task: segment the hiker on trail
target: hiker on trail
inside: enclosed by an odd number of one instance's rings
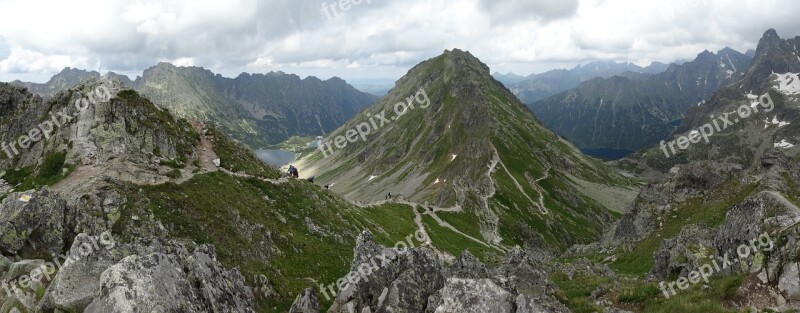
[[[293,165],[290,165],[287,172],[290,175],[288,176],[293,176],[294,170],[294,169]]]
[[[299,172],[297,168],[296,167],[292,167],[293,173],[292,171],[292,176],[297,179],[298,177],[299,179]]]

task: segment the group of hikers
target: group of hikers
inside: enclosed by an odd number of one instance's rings
[[[287,172],[290,177],[297,179],[299,179],[299,172],[297,168],[292,165],[290,165]],[[315,178],[314,177],[310,177],[306,179],[308,180],[307,181],[311,183],[314,183]]]
[[[289,176],[295,178],[299,178],[299,172],[297,168],[292,165],[290,165],[288,171]]]

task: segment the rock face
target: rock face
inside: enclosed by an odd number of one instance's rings
[[[74,227],[74,214],[67,206],[65,201],[47,189],[36,192],[22,192],[12,193],[0,203],[0,250],[3,254],[28,256],[39,255],[48,255],[60,253],[66,247],[73,236],[72,232]]]
[[[800,300],[800,271],[798,268],[798,264],[794,262],[791,262],[784,265],[783,272],[780,277],[778,281],[778,287],[780,291],[785,293],[787,299],[792,300]]]
[[[7,168],[15,166],[20,168],[37,164],[46,155],[67,150],[67,163],[91,165],[103,163],[113,159],[121,159],[146,164],[154,154],[171,160],[190,153],[196,139],[187,123],[180,123],[168,113],[157,107],[131,90],[125,90],[120,82],[103,78],[90,81],[60,93],[47,101],[7,85],[0,85],[7,96],[0,98],[0,113],[16,117],[15,122],[3,121],[10,128],[0,136],[4,142],[12,143],[9,149],[13,158],[0,160],[0,166]],[[14,143],[34,129],[40,129],[42,133],[51,128],[46,140],[34,141],[26,148]],[[50,126],[44,125],[44,121],[50,122]]]
[[[640,240],[648,235],[659,226],[659,219],[665,214],[669,213],[678,204],[689,198],[701,196],[717,187],[734,176],[741,169],[740,165],[710,162],[697,162],[677,167],[665,179],[646,185],[641,191],[632,208],[610,227],[603,236],[602,245],[606,247],[613,247],[629,244]]]
[[[181,311],[204,312],[252,312],[254,304],[252,291],[245,285],[243,276],[236,270],[230,271],[224,270],[217,260],[213,249],[207,246],[202,246],[188,256],[168,255],[157,253],[141,256],[129,256],[104,271],[101,277],[101,286],[99,296],[87,307],[85,312],[120,312],[151,311],[172,312]]]
[[[293,304],[288,313],[316,313],[320,310],[316,292],[313,288],[307,288],[299,295]]]
[[[654,256],[654,265],[651,275],[659,279],[666,279],[672,274],[679,274],[679,276],[686,276],[711,260],[722,257],[727,253],[733,258],[736,254],[738,248],[742,245],[751,245],[751,240],[758,239],[763,233],[764,229],[761,224],[752,222],[762,220],[765,213],[763,201],[755,199],[735,206],[728,211],[725,223],[715,229],[710,229],[704,226],[690,225],[684,228],[678,236],[663,240],[660,249]],[[755,255],[750,258],[744,258],[747,262],[742,263],[735,267],[718,270],[716,274],[727,274],[741,270],[757,270],[763,266],[763,259],[766,252],[761,249],[757,251],[750,251]]]
[[[402,310],[412,312],[423,312],[426,306],[428,297],[443,286],[444,282],[442,267],[432,250],[421,248],[406,250],[385,248],[377,245],[369,233],[365,232],[359,236],[355,250],[355,257],[351,267],[356,273],[365,273],[358,278],[349,280],[352,282],[339,292],[329,312],[346,313],[353,309],[358,313],[367,308],[371,311],[388,310]]]
[[[681,233],[676,237],[662,240],[660,249],[654,256],[654,264],[651,273],[654,277],[661,279],[665,279],[674,273],[680,276],[686,276],[692,271],[703,265],[713,255],[712,246],[712,239],[714,232],[706,227],[698,226],[692,226],[683,229]]]
[[[370,234],[365,232],[359,236],[352,268],[356,271],[360,268],[367,268],[376,256],[385,257],[388,262],[384,264],[377,264],[379,268],[357,279],[338,294],[333,305],[328,312],[390,312],[394,311],[417,312],[569,312],[566,308],[552,296],[556,289],[548,280],[540,264],[536,264],[520,251],[511,251],[505,264],[497,268],[491,269],[482,264],[473,256],[466,251],[452,266],[444,266],[428,248],[423,247],[406,250],[384,248],[375,244]]]
[[[44,311],[130,312],[145,308],[150,311],[250,312],[254,307],[254,297],[251,289],[245,285],[245,279],[238,271],[225,269],[217,259],[213,247],[204,245],[191,248],[195,244],[171,241],[167,242],[158,239],[119,243],[107,232],[101,236],[77,235],[68,254],[56,256],[51,262],[38,261],[58,271],[51,281],[42,280],[44,295],[39,302],[28,290],[17,294],[30,297],[31,301],[20,303],[20,309]],[[17,277],[22,273],[27,273],[31,269],[21,269],[18,274],[8,276]]]
[[[112,247],[111,242],[104,244],[102,248],[82,256],[79,248],[85,244],[92,246],[101,239],[96,236],[89,236],[85,234],[80,234],[75,239],[69,253],[60,259],[61,265],[58,273],[53,280],[39,305],[39,309],[48,310],[58,309],[68,311],[79,311],[85,309],[99,293],[100,289],[99,279],[104,270],[116,263],[113,254],[119,247]]]
[[[507,291],[498,286],[491,279],[471,279],[449,278],[446,282],[444,287],[435,294],[430,297],[430,302],[426,312],[488,312],[509,313],[513,312],[514,297]]]

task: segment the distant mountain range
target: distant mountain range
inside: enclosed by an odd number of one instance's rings
[[[529,104],[556,94],[563,91],[577,87],[581,83],[598,77],[607,78],[617,75],[656,74],[665,71],[669,65],[659,62],[655,62],[645,68],[632,63],[621,63],[610,61],[597,61],[577,66],[570,70],[564,69],[553,70],[539,74],[532,74],[526,77],[511,73],[506,74],[494,73],[494,77],[505,85],[524,103]]]
[[[125,85],[138,91],[155,103],[169,110],[179,117],[216,122],[229,135],[254,147],[282,142],[292,136],[314,136],[323,135],[335,129],[377,99],[377,97],[357,90],[338,77],[323,81],[314,77],[302,79],[295,75],[276,72],[265,74],[242,74],[235,78],[228,78],[199,67],[177,67],[168,63],[161,63],[144,71],[143,75],[131,81],[127,76],[112,73],[105,74],[110,78],[119,80]],[[47,98],[88,79],[101,77],[100,73],[67,68],[44,84],[28,83],[16,81],[10,84],[28,88],[33,93]]]
[[[515,74],[511,72],[505,74],[497,72],[496,72],[492,74],[493,77],[502,83],[507,86],[510,86],[526,79],[528,78],[524,76],[523,76]],[[532,77],[536,74],[532,74],[527,77],[531,77]]]
[[[627,153],[654,145],[671,133],[689,107],[700,104],[720,88],[740,79],[750,64],[752,58],[727,47],[716,53],[705,51],[699,54],[695,60],[680,65],[674,64],[660,74],[622,77],[598,78],[582,83],[578,87],[529,105],[540,120],[550,129],[571,141],[586,152],[601,157],[607,157],[609,153],[623,156]]]
[[[800,103],[800,49],[800,37],[781,39],[775,30],[768,30],[760,41],[751,66],[743,71],[743,76],[738,80],[721,89],[705,102],[689,108],[682,122],[668,141],[672,139],[697,133],[705,125],[716,121],[722,131],[714,130],[714,134],[707,143],[692,144],[689,149],[679,149],[674,153],[667,147],[670,156],[665,155],[663,146],[657,145],[634,155],[624,162],[636,160],[637,168],[632,170],[638,172],[656,171],[665,172],[677,165],[685,164],[687,161],[716,160],[720,159],[750,166],[758,166],[758,160],[769,158],[777,152],[787,151],[794,155],[800,143],[800,115],[797,108]],[[743,117],[738,114],[742,106],[750,106],[753,116]],[[768,93],[775,104],[758,105],[762,102],[768,102],[766,98],[760,98]],[[729,125],[718,118],[723,117],[736,125]],[[761,112],[754,112],[757,107]]]

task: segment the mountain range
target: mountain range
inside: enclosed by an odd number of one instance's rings
[[[532,74],[526,77],[511,73],[505,74],[496,73],[492,75],[507,86],[523,103],[530,104],[569,89],[575,88],[581,83],[598,77],[607,78],[618,75],[655,74],[665,71],[669,65],[657,61],[646,67],[642,67],[630,62],[622,63],[611,61],[595,61],[583,65],[579,65],[571,69],[558,69],[539,74]]]
[[[125,86],[140,92],[157,104],[168,109],[178,117],[212,121],[219,124],[220,128],[234,138],[255,147],[279,143],[293,136],[309,137],[326,134],[354,116],[365,107],[375,101],[377,97],[357,90],[338,77],[323,81],[313,77],[302,79],[298,76],[279,72],[264,74],[242,74],[234,78],[227,78],[200,67],[177,67],[168,63],[161,63],[144,71],[143,75],[131,81],[127,76],[109,73],[104,76],[123,82]],[[101,77],[100,73],[67,68],[44,84],[12,82],[46,98],[88,79]]]
[[[701,104],[717,90],[741,79],[751,62],[751,58],[734,50],[727,48],[715,53],[705,51],[699,54],[695,60],[679,65],[673,64],[664,72],[654,75],[633,78],[618,76],[607,78],[597,78],[583,83],[578,87],[532,104],[531,109],[548,128],[568,139],[586,152],[601,157],[609,151],[620,150],[628,153],[654,145],[671,133],[689,108]]]

